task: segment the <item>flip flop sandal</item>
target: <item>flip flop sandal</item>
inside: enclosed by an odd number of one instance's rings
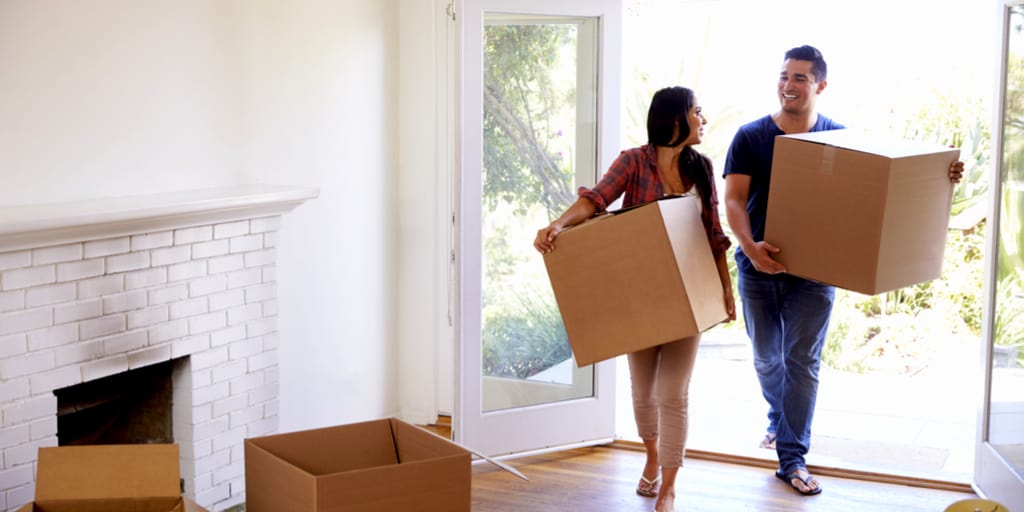
[[[766,433],[763,439],[759,442],[759,447],[763,449],[767,449],[774,450],[776,447],[776,434],[770,433]]]
[[[661,477],[659,476],[652,480],[648,479],[642,475],[636,489],[636,494],[646,497],[656,497],[658,494]]]
[[[776,471],[775,476],[786,483],[800,494],[805,496],[816,495],[822,492],[822,488],[820,485],[816,488],[811,488],[812,475],[808,472],[807,477],[803,478],[800,477],[798,472],[800,468],[799,469],[795,469],[787,474],[784,474],[779,471]],[[802,490],[799,486],[794,483],[794,480],[799,480],[811,490],[806,491]]]

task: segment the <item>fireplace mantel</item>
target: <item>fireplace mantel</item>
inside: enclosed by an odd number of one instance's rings
[[[224,222],[241,219],[283,214],[303,203],[318,196],[318,189],[261,184],[235,186],[44,204],[0,206],[0,253],[30,248],[59,245],[90,239],[109,238],[151,232],[174,227]]]

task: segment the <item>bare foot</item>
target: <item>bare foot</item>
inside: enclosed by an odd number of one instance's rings
[[[663,490],[659,495],[655,505],[655,512],[674,512],[674,502],[675,494],[673,490]]]

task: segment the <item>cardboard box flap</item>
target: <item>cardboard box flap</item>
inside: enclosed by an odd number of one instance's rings
[[[44,447],[39,449],[36,489],[36,502],[74,499],[78,500],[132,498],[161,498],[180,499],[181,493],[179,474],[178,446],[171,444],[103,445]]]
[[[468,455],[468,450],[454,443],[438,443],[433,434],[411,424],[392,418],[390,422],[394,437],[395,447],[399,463],[405,463],[428,459],[435,459],[440,457],[456,455]]]
[[[850,150],[873,154],[888,158],[900,158],[932,153],[943,153],[957,151],[953,149],[935,144],[882,136],[855,129],[843,129],[839,130],[824,131],[785,135],[778,136],[824,144]]]
[[[324,475],[373,467],[397,464],[398,460],[390,425],[387,419],[350,424],[343,427],[329,427],[304,431],[302,436],[293,436],[286,433],[248,440],[254,445],[264,449],[281,459],[313,475]],[[345,435],[339,435],[336,431],[343,428]]]

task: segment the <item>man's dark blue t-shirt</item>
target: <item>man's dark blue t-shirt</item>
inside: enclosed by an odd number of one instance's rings
[[[751,176],[747,207],[754,241],[763,241],[775,137],[784,133],[773,121],[770,114],[759,119],[744,125],[739,128],[728,150],[723,176],[731,174],[742,174]],[[810,131],[814,132],[841,129],[846,127],[820,114],[817,121]],[[746,272],[757,272],[738,246],[736,252],[738,270]]]

